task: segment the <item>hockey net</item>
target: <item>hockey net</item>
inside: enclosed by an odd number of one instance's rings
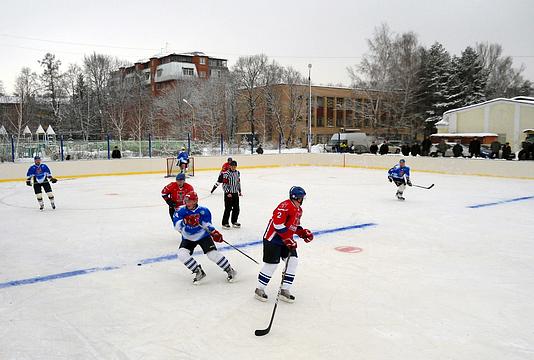
[[[175,177],[181,171],[177,158],[166,158],[166,177]],[[195,159],[194,157],[190,157],[186,172],[186,176],[194,176],[195,174]]]

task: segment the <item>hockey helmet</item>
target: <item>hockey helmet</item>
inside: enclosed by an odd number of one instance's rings
[[[178,175],[177,173],[176,180],[176,181],[183,180],[185,180],[185,174],[183,173],[179,173]]]
[[[194,201],[198,202],[198,196],[196,192],[192,191],[188,193],[187,193],[184,198],[184,201]]]
[[[306,193],[305,191],[302,187],[298,186],[292,186],[289,192],[290,198],[290,199],[295,200],[300,199],[304,199],[305,195],[306,197]]]

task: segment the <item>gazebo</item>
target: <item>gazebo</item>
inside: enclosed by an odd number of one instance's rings
[[[28,137],[31,141],[31,139],[33,135],[31,131],[28,126],[26,126],[23,131],[23,134],[24,140],[27,140]]]
[[[45,141],[46,135],[46,133],[41,124],[40,123],[37,129],[35,134],[36,136],[36,141],[40,142],[39,141],[41,140],[40,136],[42,135],[43,136],[42,140]]]
[[[48,142],[55,141],[56,139],[56,134],[51,125],[49,125],[46,131],[46,139]]]

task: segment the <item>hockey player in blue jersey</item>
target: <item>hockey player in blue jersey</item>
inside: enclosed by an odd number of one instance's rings
[[[177,158],[177,165],[178,165],[180,169],[180,173],[184,173],[184,175],[187,171],[188,166],[189,162],[189,155],[185,147],[182,147],[180,152],[178,153]]]
[[[189,192],[185,197],[185,205],[181,206],[175,213],[173,217],[174,228],[182,234],[182,240],[177,255],[178,259],[190,270],[195,274],[193,281],[194,284],[198,284],[206,275],[199,263],[191,256],[196,246],[200,245],[204,253],[212,261],[227,273],[227,281],[232,282],[235,278],[236,272],[231,266],[228,260],[222,254],[218,252],[214,242],[222,242],[223,238],[221,233],[215,229],[211,222],[212,217],[209,209],[198,205],[198,195],[194,192]]]
[[[398,188],[396,193],[396,197],[400,200],[405,200],[403,193],[405,189],[406,185],[412,186],[410,179],[410,168],[405,165],[405,160],[401,159],[398,164],[397,164],[392,168],[388,171],[388,180],[395,183]]]
[[[50,201],[52,209],[56,208],[54,200],[54,195],[51,188],[50,182],[55,183],[58,181],[52,175],[50,170],[47,165],[41,163],[41,158],[38,156],[34,156],[34,164],[28,169],[27,173],[26,186],[32,186],[32,179],[33,181],[33,188],[37,198],[40,207],[40,211],[44,209],[44,205],[42,193],[42,189],[44,189]]]

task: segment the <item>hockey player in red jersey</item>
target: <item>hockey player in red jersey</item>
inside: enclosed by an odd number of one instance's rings
[[[261,301],[267,301],[267,296],[265,290],[281,258],[285,261],[287,260],[287,269],[284,276],[280,296],[281,299],[287,302],[292,302],[296,299],[289,291],[294,279],[298,262],[297,251],[297,242],[292,238],[295,234],[301,238],[306,242],[312,241],[314,237],[311,231],[300,226],[300,220],[303,212],[301,206],[306,194],[303,188],[298,186],[293,186],[289,191],[290,198],[280,203],[274,211],[263,237],[263,266],[258,276],[258,285],[255,291],[255,297]]]
[[[163,200],[168,204],[169,208],[169,214],[172,220],[175,211],[181,206],[185,204],[184,202],[185,196],[188,193],[194,191],[194,187],[185,182],[185,173],[181,173],[176,176],[176,181],[169,184],[163,188],[162,193]]]
[[[214,185],[210,193],[213,193],[217,188],[223,181],[223,174],[230,169],[230,164],[233,160],[230,156],[224,164],[223,164],[216,183]]]

